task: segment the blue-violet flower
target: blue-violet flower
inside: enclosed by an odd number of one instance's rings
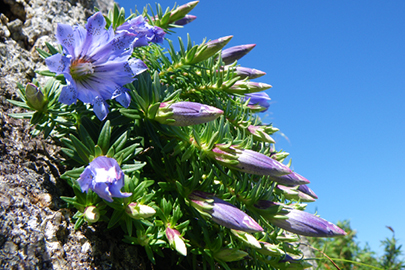
[[[147,46],[149,42],[159,43],[163,43],[163,40],[166,33],[161,28],[156,26],[152,26],[148,24],[143,16],[140,15],[126,22],[124,22],[121,26],[117,27],[116,33],[123,33],[128,32],[132,34],[136,35],[136,40],[133,47]]]
[[[75,103],[78,98],[80,101],[94,105],[94,112],[100,120],[104,120],[109,112],[106,100],[115,98],[122,106],[127,107],[129,106],[131,99],[124,85],[133,81],[134,77],[147,69],[146,65],[140,59],[132,59],[128,60],[131,55],[134,41],[137,41],[137,36],[124,31],[116,36],[112,28],[105,29],[106,21],[101,13],[98,12],[89,18],[85,29],[80,26],[71,27],[70,25],[58,24],[56,32],[56,37],[58,41],[63,47],[64,55],[58,53],[48,57],[45,61],[50,71],[58,74],[63,74],[68,84],[62,88],[59,101],[68,105]]]
[[[81,188],[82,192],[86,192],[90,189],[99,195],[103,199],[109,202],[114,202],[112,197],[116,197],[120,198],[129,197],[132,193],[125,193],[121,192],[121,189],[124,185],[124,174],[120,167],[115,159],[103,156],[99,156],[92,161],[85,169],[78,180],[78,182]]]
[[[256,108],[257,106],[260,110],[260,112],[266,112],[270,106],[269,102],[267,101],[271,100],[267,93],[263,92],[257,92],[255,93],[251,93],[245,94],[243,101],[245,101],[249,100],[248,107],[250,107],[254,109],[258,109]]]

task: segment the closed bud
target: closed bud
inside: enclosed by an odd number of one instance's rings
[[[223,111],[217,108],[203,104],[194,102],[190,102],[182,101],[183,102],[169,103],[161,103],[158,111],[154,119],[160,123],[168,125],[177,126],[187,126],[200,124],[208,122],[214,120],[224,113]]]
[[[143,219],[151,217],[156,214],[156,210],[153,208],[147,205],[143,205],[138,203],[133,202],[128,205],[127,206],[125,210],[127,214],[131,217],[135,219]]]
[[[318,199],[318,197],[313,190],[308,187],[308,186],[304,184],[305,185],[300,185],[298,188],[298,190],[310,196],[315,199]]]
[[[190,23],[196,19],[197,18],[196,16],[187,14],[183,18],[178,20],[173,23],[175,25],[179,26],[183,26]]]
[[[248,100],[249,100],[248,104],[247,106],[254,112],[263,112],[267,111],[270,106],[269,102],[267,101],[271,100],[267,93],[263,92],[258,92],[254,93],[246,94],[245,95],[243,99],[244,102]]]
[[[216,197],[211,194],[200,191],[194,191],[190,194],[189,198],[194,204],[193,206],[197,205],[196,209],[207,214],[211,216],[212,221],[218,224],[231,229],[247,232],[260,232],[264,230],[255,220],[235,206]],[[209,204],[212,208],[208,206]]]
[[[189,2],[176,8],[175,10],[171,11],[171,13],[169,19],[169,23],[172,23],[177,21],[185,17],[191,10],[195,8],[195,6],[200,2],[198,1],[193,1]]]
[[[236,46],[223,50],[221,54],[222,60],[226,65],[233,63],[234,61],[238,60],[251,51],[256,45],[257,44],[245,44],[247,45],[242,45]]]
[[[180,232],[175,229],[173,229],[169,227],[167,227],[165,233],[171,247],[173,248],[179,253],[184,256],[187,256],[187,249],[185,244],[182,238],[181,237]]]
[[[43,94],[41,90],[35,85],[31,83],[28,83],[26,87],[25,92],[27,100],[27,103],[31,108],[41,112],[45,110],[46,105],[48,102],[46,98]]]
[[[311,183],[304,177],[295,172],[292,172],[292,173],[285,175],[278,175],[276,176],[272,175],[268,178],[273,181],[284,185],[288,185],[292,186],[297,185],[307,184]]]
[[[231,40],[233,36],[231,35],[229,36],[221,37],[221,38],[214,40],[208,42],[199,46],[192,60],[189,61],[188,64],[194,64],[202,61],[207,59],[212,56],[219,51]]]
[[[347,235],[342,229],[335,225],[321,218],[309,213],[299,210],[294,209],[289,207],[284,207],[280,212],[275,215],[267,214],[263,215],[268,221],[281,228],[287,231],[300,235],[312,237],[329,237],[342,236]],[[263,209],[267,205],[270,207],[280,205],[280,204],[274,202],[264,201],[259,201],[255,206],[258,210]]]
[[[277,189],[283,193],[285,198],[289,200],[294,200],[304,202],[313,202],[316,200],[315,199],[308,195],[298,190],[298,186],[294,187],[289,187],[281,185],[277,185],[276,188]]]
[[[290,168],[283,164],[265,155],[251,150],[239,149],[232,147],[225,149],[220,148],[221,145],[217,145],[214,149],[212,149],[213,158],[217,160],[221,164],[229,168],[252,174],[259,175],[279,176],[291,174],[292,172]]]
[[[262,71],[255,69],[244,67],[233,67],[225,66],[225,70],[232,69],[233,69],[234,72],[236,76],[239,76],[241,80],[246,79],[255,79],[260,77],[266,75],[266,73]]]
[[[266,131],[268,127],[266,126],[255,126],[251,125],[248,127],[248,131],[253,135],[253,139],[256,141],[258,141],[270,143],[275,143],[274,139],[269,135]],[[270,130],[274,130],[271,128],[270,126]]]
[[[100,214],[98,209],[94,206],[90,206],[86,208],[84,212],[84,218],[87,222],[92,223],[93,223],[97,222],[100,218]]]
[[[261,92],[272,87],[271,85],[265,83],[261,83],[249,81],[237,81],[237,82],[227,89],[225,89],[226,92],[230,94],[246,94],[258,92]]]
[[[223,249],[218,252],[214,254],[214,258],[221,261],[226,262],[231,262],[240,260],[249,255],[248,254],[247,252],[236,249],[232,249],[228,248],[229,249]]]

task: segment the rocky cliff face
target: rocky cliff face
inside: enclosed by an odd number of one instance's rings
[[[56,25],[60,22],[70,24],[79,23],[84,25],[88,16],[92,14],[95,6],[104,12],[113,6],[113,2],[105,0],[78,1],[44,0],[0,0],[0,127],[0,269],[147,269],[149,264],[144,261],[143,249],[122,243],[120,235],[113,235],[117,232],[106,232],[103,224],[97,224],[97,230],[91,225],[75,231],[71,222],[72,213],[67,209],[63,208],[64,204],[58,197],[62,194],[68,196],[71,191],[59,177],[64,168],[60,164],[56,148],[40,138],[31,139],[29,122],[11,118],[9,114],[23,111],[7,102],[7,99],[18,99],[16,93],[16,83],[20,82],[24,85],[32,80],[36,75],[34,71],[38,69],[45,69],[44,63],[34,48],[44,48],[46,41],[53,42]]]

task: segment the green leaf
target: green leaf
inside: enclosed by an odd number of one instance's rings
[[[36,48],[37,52],[39,53],[40,57],[44,59],[52,55],[52,54],[49,53],[44,51],[45,50],[42,50],[38,48]]]
[[[82,125],[80,125],[79,128],[79,133],[80,139],[87,147],[90,151],[93,156],[94,154],[94,150],[95,146],[94,142],[84,126]]]
[[[127,161],[129,159],[135,155],[136,153],[136,149],[140,149],[136,147],[140,146],[139,145],[138,143],[135,143],[130,146],[125,148],[122,150],[118,152],[114,155],[114,158],[117,159],[120,157],[121,157],[123,162]]]
[[[59,52],[54,46],[53,47],[50,43],[46,42],[45,43],[51,55],[53,55],[59,53]]]
[[[128,174],[140,169],[146,165],[146,163],[138,163],[134,164],[124,164],[122,167],[123,172]]]
[[[114,211],[107,227],[109,229],[113,227],[121,218],[125,212],[125,210],[123,209],[119,210],[114,210]]]
[[[103,151],[103,153],[107,153],[107,152],[109,148],[111,133],[110,121],[108,120],[107,120],[104,125],[100,133],[97,144]]]
[[[83,217],[79,217],[81,218],[78,218],[74,226],[74,229],[77,230],[80,228],[85,221]]]
[[[7,99],[7,101],[14,105],[28,110],[33,110],[24,102],[18,101]]]
[[[84,145],[81,141],[71,134],[69,136],[74,146],[77,153],[82,160],[84,164],[88,164],[89,162],[89,157],[91,154],[90,150]]]
[[[38,111],[34,113],[32,118],[31,119],[30,124],[33,125],[37,124],[41,121],[44,116],[45,115],[41,112],[38,112]]]

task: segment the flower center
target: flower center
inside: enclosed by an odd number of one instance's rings
[[[81,81],[85,80],[91,76],[94,72],[94,68],[92,63],[83,59],[78,59],[74,61],[73,62],[70,67],[70,73],[73,79],[77,81]]]

